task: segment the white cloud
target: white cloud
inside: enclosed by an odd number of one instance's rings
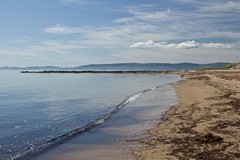
[[[48,27],[43,30],[47,33],[56,34],[62,34],[64,37],[64,34],[70,34],[77,33],[72,36],[76,36],[75,40],[70,40],[66,42],[66,41],[62,43],[61,42],[51,41],[44,42],[44,45],[53,46],[55,47],[58,46],[62,48],[61,46],[67,46],[65,45],[71,46],[74,48],[94,48],[92,47],[101,48],[124,47],[128,48],[128,44],[136,40],[137,39],[142,39],[142,37],[148,37],[155,38],[151,35],[157,36],[153,34],[157,28],[154,26],[148,24],[142,23],[136,23],[138,24],[121,25],[111,26],[91,27],[93,26],[73,27],[60,25],[56,25],[49,27]]]
[[[147,7],[146,6],[139,6],[140,8],[132,7],[128,8],[124,12],[124,13],[128,12],[127,13],[131,15],[132,16],[126,17],[125,17],[114,20],[115,23],[126,23],[130,22],[145,21],[159,22],[163,20],[165,20],[170,17],[171,13],[172,13],[169,9],[165,11],[141,11],[141,8],[141,7],[145,8]],[[154,6],[148,6],[147,8],[150,7],[156,7]],[[140,12],[139,10],[140,9]]]
[[[145,42],[138,42],[131,45],[129,46],[132,48],[162,48],[164,46],[164,42],[155,42],[151,40],[149,40]]]
[[[145,42],[138,42],[133,44],[128,47],[133,48],[155,48],[172,49],[182,49],[199,48],[233,48],[233,46],[229,44],[217,43],[199,43],[193,40],[191,41],[187,41],[179,43],[175,43],[159,42],[154,42],[153,40],[149,40]]]
[[[240,11],[240,2],[237,2],[230,1],[226,2],[220,2],[216,3],[215,1],[215,3],[211,3],[202,7],[201,6],[201,10],[206,11],[222,11],[220,12],[227,11],[233,12],[236,11]]]
[[[217,43],[203,43],[200,45],[204,48],[233,48],[233,45],[229,44]]]
[[[147,12],[141,12],[133,10],[129,10],[129,13],[133,14],[135,19],[146,20],[146,21],[149,20],[162,20],[168,17],[171,12],[170,10],[164,11]]]
[[[164,42],[154,42],[153,40],[149,40],[145,42],[138,42],[131,45],[129,46],[132,48],[157,48],[174,49],[185,49],[192,48],[196,48],[200,45],[196,42],[194,41],[188,41],[177,44]]]
[[[59,34],[68,34],[79,33],[83,32],[83,27],[71,27],[58,24],[55,25],[50,27],[46,27],[44,30],[44,32],[48,33]]]
[[[193,41],[187,41],[176,44],[172,43],[168,44],[166,44],[167,48],[182,49],[186,49],[195,48],[199,47],[199,43],[196,42],[192,40]]]

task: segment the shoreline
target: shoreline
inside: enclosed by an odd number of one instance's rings
[[[154,159],[210,159],[236,159],[240,158],[240,151],[239,147],[240,141],[240,79],[240,70],[223,71],[215,70],[213,71],[188,71],[178,72],[176,73],[187,77],[187,79],[178,83],[173,85],[177,92],[179,99],[179,104],[171,108],[164,116],[164,121],[154,128],[149,130],[149,136],[151,137],[138,141],[145,146],[132,151],[137,160]]]
[[[167,84],[147,92],[147,90],[142,94],[140,98],[124,107],[121,110],[118,114],[114,115],[111,119],[87,132],[84,134],[79,135],[70,140],[65,143],[55,147],[35,157],[32,157],[32,159],[37,160],[49,159],[50,160],[56,159],[60,160],[67,159],[90,159],[88,160],[96,159],[101,160],[123,159],[134,160],[135,158],[132,151],[143,146],[144,145],[139,143],[140,140],[147,138],[146,131],[154,127],[162,120],[161,116],[169,109],[169,107],[177,104],[177,97],[174,88]]]

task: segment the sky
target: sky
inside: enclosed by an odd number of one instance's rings
[[[53,0],[1,0],[0,5],[0,66],[44,66],[49,65],[53,66],[68,67],[90,64],[117,63],[127,63],[131,62],[146,63],[179,63],[183,62],[202,63],[225,62],[236,62],[240,61],[240,0],[234,0],[158,0]]]

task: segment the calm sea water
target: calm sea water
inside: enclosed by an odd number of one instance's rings
[[[111,117],[111,115],[118,111],[130,102],[142,97],[140,96],[146,92],[149,92],[157,87],[180,80],[180,76],[172,75],[136,74],[22,74],[17,71],[0,71],[0,159],[18,159],[32,153],[46,148],[47,146],[73,135],[86,131],[90,128],[100,124]]]

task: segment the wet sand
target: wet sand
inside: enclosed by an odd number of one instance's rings
[[[179,99],[179,104],[166,113],[164,122],[149,131],[150,137],[138,142],[145,145],[133,151],[136,159],[140,160],[167,159],[171,160],[178,159],[188,160],[186,159],[198,160],[202,159],[207,160],[230,160],[240,159],[240,80],[240,71],[215,71],[179,72],[176,74],[181,74],[186,76],[187,80],[174,85],[177,91]]]

